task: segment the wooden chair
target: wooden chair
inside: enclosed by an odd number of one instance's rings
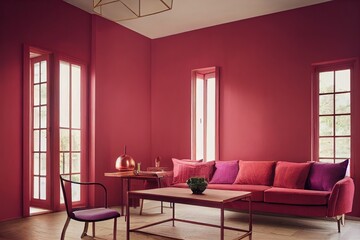
[[[106,188],[103,184],[99,183],[91,182],[77,182],[66,179],[60,174],[61,186],[65,203],[67,214],[67,219],[63,228],[61,236],[61,240],[65,240],[65,233],[71,219],[82,222],[86,222],[81,237],[87,236],[88,224],[90,221],[92,224],[92,234],[95,238],[95,222],[107,220],[114,219],[113,234],[113,239],[116,240],[117,219],[121,215],[115,210],[109,209],[107,206],[107,192]],[[104,194],[104,206],[99,208],[74,208],[72,198],[72,185],[89,186],[99,186],[103,190]]]

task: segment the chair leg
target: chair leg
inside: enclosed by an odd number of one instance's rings
[[[82,235],[81,234],[81,238],[82,238],[86,236],[87,236],[88,226],[88,222],[85,222],[85,223]]]
[[[342,217],[341,216],[337,216],[336,219],[337,221],[338,233],[342,232],[341,231],[341,219]]]
[[[95,235],[95,222],[93,222],[92,225],[92,236],[94,239]]]
[[[61,240],[64,240],[65,238],[65,233],[69,224],[69,223],[71,219],[72,218],[67,217],[67,219],[63,228],[61,236]]]
[[[114,222],[113,233],[113,240],[116,240],[117,230],[117,218],[114,218]]]
[[[142,215],[143,207],[144,199],[140,199],[140,215]]]

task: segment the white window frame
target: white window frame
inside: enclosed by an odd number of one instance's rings
[[[197,139],[196,132],[196,96],[196,82],[199,77],[204,80],[204,89],[207,89],[207,80],[210,78],[215,78],[215,130],[214,128],[215,134],[215,159],[208,159],[207,154],[207,146],[206,142],[207,138],[207,121],[206,117],[204,117],[203,120],[203,144],[203,158],[202,156],[203,161],[218,160],[219,158],[219,67],[207,67],[209,68],[196,69],[192,71],[191,90],[191,158],[199,160],[196,156],[197,151],[197,147],[196,140]],[[207,98],[206,91],[204,91],[203,102],[204,116],[206,115],[207,103]]]

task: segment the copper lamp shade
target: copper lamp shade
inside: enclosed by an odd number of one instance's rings
[[[115,168],[120,171],[129,171],[134,170],[135,166],[135,162],[133,158],[129,155],[126,154],[126,145],[125,147],[125,151],[123,155],[119,156],[116,160]]]

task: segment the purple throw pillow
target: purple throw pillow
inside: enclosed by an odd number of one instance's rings
[[[230,184],[234,183],[235,180],[238,173],[239,167],[238,160],[233,160],[231,161],[216,161],[215,164],[215,172],[210,182],[210,183],[215,184]]]
[[[346,172],[349,160],[348,159],[342,162],[333,164],[331,163],[325,163],[315,162],[312,166],[310,170],[308,181],[308,188],[314,190],[331,191],[333,187],[336,183],[337,182],[345,177]]]

